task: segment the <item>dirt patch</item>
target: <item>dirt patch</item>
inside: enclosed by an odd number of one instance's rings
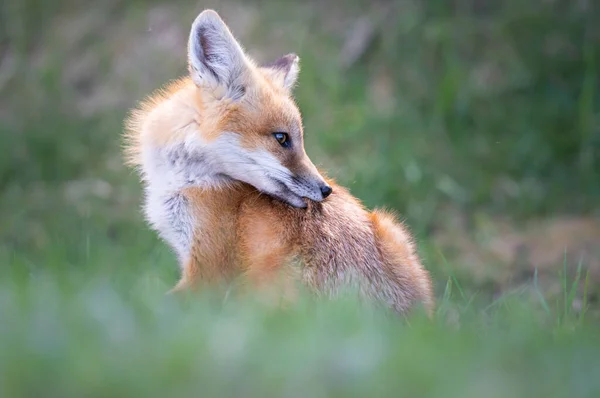
[[[537,270],[539,284],[550,295],[561,294],[564,270],[566,269],[568,281],[573,281],[580,263],[582,270],[582,279],[589,271],[589,284],[592,294],[597,294],[600,283],[600,219],[595,216],[560,216],[539,220],[531,220],[520,226],[499,217],[476,216],[470,221],[463,215],[456,211],[447,211],[447,222],[433,234],[434,241],[451,261],[458,272],[471,278],[478,285],[493,284],[497,290],[503,291],[516,284],[532,281]]]

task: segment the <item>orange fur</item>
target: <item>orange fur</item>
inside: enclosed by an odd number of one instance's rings
[[[230,280],[243,273],[256,286],[269,286],[283,272],[289,282],[299,281],[316,291],[334,295],[348,284],[357,287],[362,296],[380,301],[403,314],[420,302],[431,315],[434,301],[429,273],[422,266],[409,232],[388,213],[377,210],[369,213],[348,191],[331,180],[326,180],[334,192],[322,202],[307,200],[307,208],[296,208],[262,193],[251,185],[234,180],[208,186],[190,186],[177,190],[186,217],[193,221],[193,232],[185,258],[181,258],[182,276],[174,291],[189,289],[199,284]],[[321,175],[305,153],[302,140],[302,123],[300,113],[288,91],[281,86],[282,77],[273,71],[258,67],[249,62],[243,79],[245,92],[242,98],[233,100],[197,84],[189,78],[180,79],[154,94],[132,113],[127,123],[126,144],[127,161],[131,165],[144,168],[145,151],[160,149],[197,136],[207,146],[226,132],[239,132],[241,150],[250,151],[261,149],[269,152],[288,170],[295,175]],[[296,145],[293,150],[283,150],[271,135],[278,131],[288,131]],[[299,260],[301,265],[298,273],[291,272],[292,263]]]

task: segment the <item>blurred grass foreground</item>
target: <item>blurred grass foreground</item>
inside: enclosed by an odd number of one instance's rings
[[[4,0],[0,10],[0,397],[224,396],[291,396],[600,397],[600,200],[600,23],[600,4],[594,0],[315,1],[160,1]],[[145,224],[140,213],[141,193],[137,177],[122,165],[120,132],[126,111],[151,91],[186,71],[185,47],[189,26],[197,13],[208,7],[217,9],[252,56],[263,63],[290,51],[300,54],[302,70],[296,96],[304,117],[308,155],[370,206],[396,208],[414,232],[425,263],[435,279],[439,308],[433,323],[418,317],[400,320],[380,310],[363,308],[349,298],[330,302],[306,296],[290,308],[276,308],[218,290],[179,301],[164,295],[177,279],[176,258]]]

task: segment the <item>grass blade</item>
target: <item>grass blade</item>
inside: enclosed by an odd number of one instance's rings
[[[534,273],[534,288],[542,306],[547,315],[550,315],[551,313],[550,309],[544,296],[539,288],[538,279],[538,270],[536,266]]]
[[[565,313],[565,317],[570,314],[570,313],[572,309],[572,305],[576,295],[577,290],[581,276],[582,262],[582,258],[580,258],[577,269],[575,277],[572,283],[571,288],[567,297],[566,306],[566,308],[568,312]]]
[[[588,303],[587,302],[588,296],[589,276],[589,274],[590,276],[589,269],[586,271],[586,275],[584,283],[583,301],[582,304],[580,320],[580,324],[583,324],[584,321]]]

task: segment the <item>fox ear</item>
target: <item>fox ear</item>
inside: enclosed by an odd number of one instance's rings
[[[224,95],[233,99],[238,99],[244,94],[245,88],[243,82],[243,78],[248,66],[248,61],[241,46],[236,40],[225,23],[214,10],[205,10],[193,21],[188,44],[188,59],[190,76],[197,85],[217,91],[219,89],[224,90]]]
[[[290,53],[269,64],[263,66],[263,69],[270,75],[271,79],[290,92],[296,83],[299,73],[299,58],[295,53]]]

